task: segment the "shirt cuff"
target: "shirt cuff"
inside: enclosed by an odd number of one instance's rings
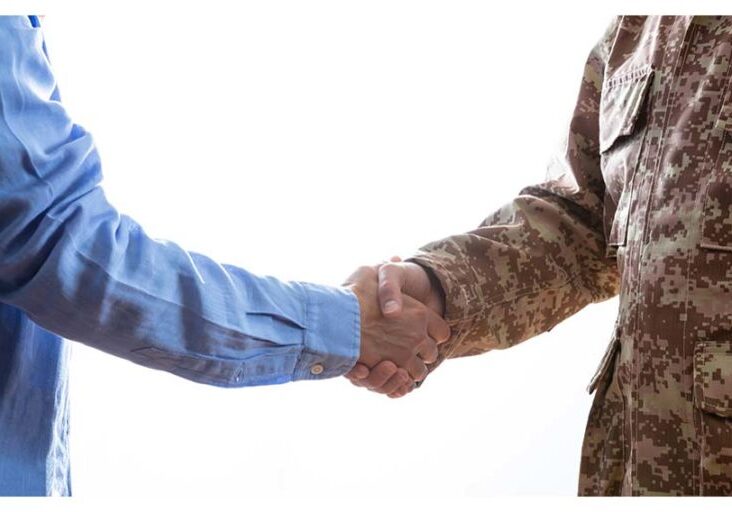
[[[306,324],[304,346],[293,372],[292,380],[307,380],[331,378],[345,374],[355,365],[360,354],[360,308],[358,300],[354,293],[347,289],[323,286],[309,283],[300,283],[303,287],[306,297]]]

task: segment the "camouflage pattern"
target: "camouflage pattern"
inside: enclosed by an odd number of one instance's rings
[[[441,347],[441,360],[509,347],[548,329],[586,305],[620,294],[620,307],[607,351],[588,389],[595,392],[583,446],[579,491],[583,495],[732,495],[732,185],[732,17],[654,17],[626,16],[617,18],[589,56],[563,151],[552,161],[552,177],[538,185],[525,188],[514,200],[491,215],[475,230],[429,244],[418,252],[413,260],[432,270],[446,293],[446,316],[454,332],[450,341]]]

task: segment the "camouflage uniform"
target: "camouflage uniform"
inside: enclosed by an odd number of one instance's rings
[[[446,292],[446,316],[453,329],[453,338],[441,348],[441,359],[478,354],[496,348],[506,348],[546,330],[587,305],[620,294],[620,308],[610,344],[589,390],[595,392],[582,451],[579,493],[585,495],[732,495],[732,182],[732,17],[634,17],[618,17],[588,58],[565,149],[554,161],[554,179],[523,189],[514,200],[488,217],[476,230],[428,244],[413,259],[432,270]]]

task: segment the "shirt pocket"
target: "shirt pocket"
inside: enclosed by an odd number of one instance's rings
[[[732,173],[728,162],[729,146],[732,142],[731,136],[732,128],[732,87],[729,87],[724,95],[721,109],[714,129],[722,133],[722,146],[715,165],[715,171],[704,188],[700,240],[700,246],[707,249],[716,249],[726,251],[732,251]]]
[[[705,412],[728,418],[732,417],[732,341],[702,341],[697,343],[694,352],[694,383],[693,396],[696,407]]]
[[[722,174],[713,177],[707,185],[704,194],[700,245],[705,248],[732,251],[732,176]]]
[[[606,194],[610,200],[606,202],[606,208],[614,207],[615,211],[606,212],[606,216],[612,218],[606,244],[611,248],[625,245],[627,238],[627,229],[633,189],[633,183],[640,160],[647,126],[647,109],[649,93],[653,80],[653,68],[647,66],[609,78],[604,84],[601,99],[599,121],[599,145],[601,160],[601,168],[606,188]]]
[[[698,341],[694,349],[693,374],[693,402],[698,413],[697,422],[697,445],[699,447],[700,483],[699,495],[728,495],[732,494],[732,427],[732,340],[727,339],[720,341]]]

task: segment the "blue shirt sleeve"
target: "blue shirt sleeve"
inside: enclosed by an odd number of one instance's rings
[[[117,212],[108,202],[100,185],[102,176],[100,160],[90,133],[72,122],[60,101],[56,81],[44,50],[41,30],[22,17],[0,17],[0,266],[0,301],[23,309],[37,324],[58,334],[145,366],[162,370],[199,382],[228,387],[280,383],[300,379],[325,378],[345,374],[355,363],[359,353],[360,314],[357,297],[345,289],[257,276],[237,267],[219,264],[206,256],[186,251],[174,243],[151,239],[134,220]]]

